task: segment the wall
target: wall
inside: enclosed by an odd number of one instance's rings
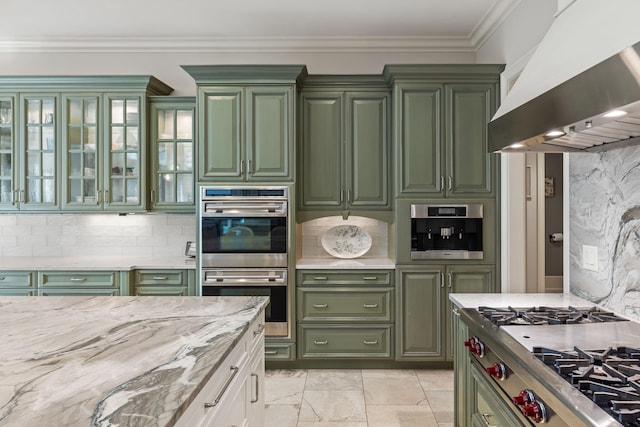
[[[112,214],[61,215],[33,214],[35,215],[0,215],[0,257],[23,256],[62,256],[66,257],[81,256],[184,256],[185,243],[189,240],[195,240],[196,231],[195,222],[195,215],[179,214],[159,214],[119,216]]]
[[[570,202],[569,206],[570,236],[570,289],[572,293],[634,318],[640,321],[640,192],[638,188],[640,181],[640,146],[617,149],[601,153],[570,153],[569,158],[569,180]],[[583,268],[583,245],[594,246],[598,250],[597,272]]]

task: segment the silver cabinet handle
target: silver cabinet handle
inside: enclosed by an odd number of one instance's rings
[[[156,193],[157,192],[153,189],[152,189],[150,194],[150,198],[152,203],[156,203],[158,201],[155,199]]]
[[[104,190],[103,195],[104,193],[103,202],[105,204],[109,203],[108,202],[108,195],[109,191],[108,190]]]
[[[245,162],[246,161],[242,160],[240,166],[240,173],[242,176],[245,172]]]
[[[0,281],[5,280],[5,277],[0,277]]]
[[[378,306],[378,304],[377,303],[371,304],[364,303],[363,306],[365,308],[377,308]]]
[[[263,324],[261,324],[253,333],[254,336],[260,335],[265,329],[265,325]]]
[[[448,178],[448,191],[452,191],[453,185],[452,177],[450,175]]]
[[[322,304],[313,304],[313,307],[316,308],[327,308],[328,306],[328,304],[326,303]]]
[[[249,160],[248,163],[248,169],[247,173],[250,175],[253,175],[254,171],[253,170],[253,164],[252,160]]]
[[[255,403],[259,401],[259,378],[258,374],[252,373],[251,376],[255,378],[255,383],[256,387],[255,388],[256,390],[255,399],[251,398],[251,403]]]
[[[102,190],[98,190],[97,193],[96,201],[96,205],[100,205],[102,198]]]
[[[483,421],[487,427],[496,427],[496,426],[490,423],[487,418],[492,416],[492,414],[481,414],[481,417]]]
[[[156,280],[168,280],[168,277],[166,276],[154,276],[153,279]]]
[[[277,355],[278,353],[278,351],[276,350],[265,350],[264,353],[266,355]]]
[[[325,276],[314,276],[314,280],[318,280],[325,281],[327,280],[327,277]]]
[[[321,341],[315,340],[314,340],[314,344],[319,345],[324,345],[328,344],[328,340]]]
[[[88,279],[85,277],[74,277],[70,278],[70,281],[75,282],[80,282],[85,281]]]
[[[363,276],[363,280],[377,280],[377,276]]]
[[[445,282],[444,273],[442,272],[440,272],[441,284],[441,288],[444,288],[445,286]]]
[[[232,366],[231,365],[230,369],[232,373],[227,380],[225,384],[213,402],[214,403],[206,402],[204,404],[204,408],[210,408],[214,407],[219,403],[223,396],[226,391],[238,373],[240,367]]]
[[[450,273],[447,274],[448,284],[448,288],[452,288],[452,274]]]
[[[351,201],[351,191],[349,188],[347,191],[347,203],[350,203]]]
[[[443,191],[445,187],[444,184],[444,176],[440,176],[440,186],[439,191]]]
[[[374,340],[370,341],[369,340],[365,340],[362,342],[366,345],[376,345],[378,344],[378,340]]]

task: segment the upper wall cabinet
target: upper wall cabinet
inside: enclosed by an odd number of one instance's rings
[[[300,134],[298,143],[299,213],[302,220],[316,216],[335,214],[347,215],[355,213],[382,218],[390,212],[390,92],[387,82],[380,76],[310,76],[303,84],[300,106]]]
[[[151,210],[177,212],[182,211],[195,212],[194,191],[194,155],[195,97],[151,97],[150,131],[151,191]]]
[[[399,197],[442,197],[461,198],[494,197],[496,193],[495,184],[495,155],[488,152],[487,125],[498,105],[499,75],[503,67],[494,65],[403,65],[385,67],[385,73],[393,82],[395,114],[394,113],[397,178],[397,193]]]
[[[106,77],[84,76],[53,76],[49,77],[0,77],[0,210],[5,211],[114,211],[123,212],[146,210],[146,160],[147,156],[146,125],[147,95],[167,95],[172,89],[151,76],[122,76]]]
[[[183,67],[195,80],[198,87],[197,100],[198,109],[197,178],[199,182],[292,182],[295,175],[294,159],[295,121],[295,107],[298,79],[307,72],[305,66],[291,65],[265,65],[261,66],[187,66]]]

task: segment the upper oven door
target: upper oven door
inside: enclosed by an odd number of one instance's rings
[[[244,215],[232,213],[201,217],[201,264],[202,268],[213,267],[287,267],[288,242],[287,234],[287,217],[278,215],[266,216],[256,213],[248,212]]]

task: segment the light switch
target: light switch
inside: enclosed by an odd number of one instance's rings
[[[587,270],[598,271],[598,247],[594,246],[584,245],[582,247],[582,260],[583,268]]]

